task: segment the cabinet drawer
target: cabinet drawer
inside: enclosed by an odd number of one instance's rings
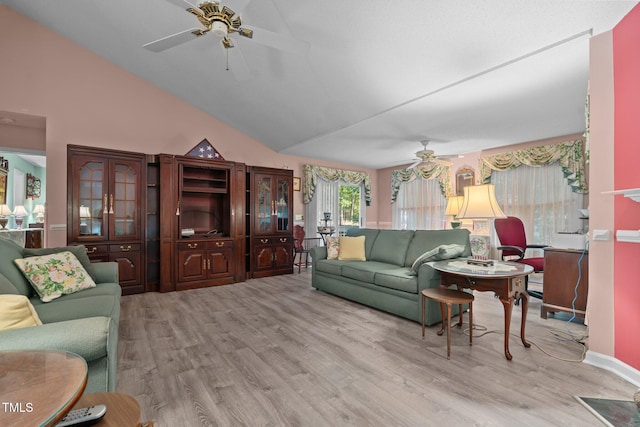
[[[92,245],[88,244],[86,245],[85,245],[87,252],[88,256],[91,258],[95,256],[103,255],[107,254],[109,249],[107,245]]]
[[[139,244],[130,244],[124,243],[126,244],[115,244],[109,245],[109,251],[110,253],[119,252],[131,252],[131,251],[135,252],[135,251],[139,252],[141,249],[141,245]]]
[[[177,248],[179,251],[186,250],[201,250],[206,249],[207,242],[199,241],[192,241],[188,242],[178,242],[177,244]]]
[[[229,249],[233,248],[233,241],[229,240],[218,240],[214,241],[211,241],[207,243],[207,248],[215,250],[216,249]]]
[[[272,237],[258,237],[253,240],[254,245],[277,245],[293,243],[293,239],[287,236],[285,237],[276,237],[270,236]]]

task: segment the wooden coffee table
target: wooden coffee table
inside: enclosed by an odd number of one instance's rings
[[[81,396],[85,388],[87,380],[87,364],[81,357],[71,353],[56,351],[37,351],[8,351],[0,352],[0,426],[49,426],[54,425],[62,418]]]
[[[525,340],[525,329],[528,306],[529,296],[525,288],[525,277],[533,272],[533,267],[524,264],[512,262],[505,262],[494,260],[494,267],[486,267],[470,265],[463,259],[453,259],[434,263],[432,267],[441,272],[441,286],[448,287],[455,285],[458,289],[467,288],[483,292],[492,290],[504,306],[504,352],[507,360],[512,360],[512,356],[509,350],[509,333],[514,300],[520,299],[522,310],[520,338],[523,344],[527,349],[532,345]]]

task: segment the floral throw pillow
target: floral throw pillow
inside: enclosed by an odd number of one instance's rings
[[[339,256],[340,248],[340,244],[339,237],[327,237],[326,239],[327,251],[327,259],[330,260],[337,260]]]
[[[96,285],[92,278],[83,267],[77,258],[72,252],[66,251],[48,255],[31,257],[13,260],[35,289],[43,302],[49,302],[65,294],[73,293],[81,290],[95,287]]]

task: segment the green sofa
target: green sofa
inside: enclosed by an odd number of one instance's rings
[[[5,239],[0,239],[0,294],[19,294],[27,296],[34,307],[43,325],[0,331],[0,351],[13,350],[59,350],[77,354],[84,358],[88,366],[88,380],[85,392],[115,391],[117,360],[118,328],[120,309],[121,288],[118,283],[118,273],[117,264],[112,262],[90,263],[84,245],[65,248],[35,249],[25,249],[13,242]],[[94,279],[97,287],[62,296],[50,302],[43,303],[12,260],[37,255],[43,255],[68,249],[76,255],[87,271]]]
[[[432,268],[428,263],[421,264],[416,276],[412,268],[414,261],[423,254],[441,245],[457,244],[465,247],[461,257],[467,257],[471,255],[468,229],[440,230],[386,230],[354,228],[347,230],[346,236],[365,236],[365,261],[328,260],[326,246],[311,249],[310,253],[313,261],[312,276],[312,286],[316,289],[421,323],[420,292],[424,289],[440,286],[440,273]],[[426,324],[431,325],[441,322],[441,317],[438,303],[428,300],[426,306]],[[453,314],[458,314],[457,306],[453,309]]]

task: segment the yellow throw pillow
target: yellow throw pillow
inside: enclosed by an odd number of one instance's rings
[[[32,326],[42,325],[37,313],[27,297],[23,295],[3,294],[5,295],[0,295],[0,330],[12,329],[17,328],[22,328]]]
[[[339,239],[339,244],[340,248],[338,258],[340,260],[353,260],[366,261],[365,252],[365,236],[351,237],[347,237],[341,236]]]

